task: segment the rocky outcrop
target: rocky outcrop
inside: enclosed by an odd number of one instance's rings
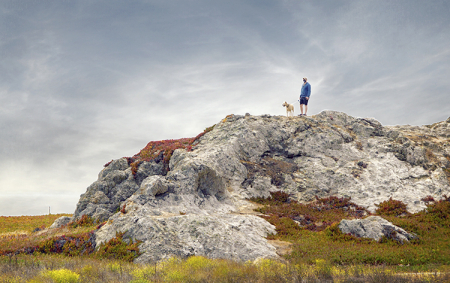
[[[184,257],[191,255],[246,260],[262,257],[277,257],[276,249],[265,239],[269,233],[275,233],[274,227],[263,219],[249,213],[253,204],[246,200],[251,197],[269,196],[270,192],[281,190],[289,193],[293,199],[306,202],[318,197],[334,196],[351,197],[353,202],[372,211],[376,209],[375,205],[390,198],[406,202],[409,212],[416,212],[426,207],[421,199],[429,195],[437,199],[450,192],[450,125],[448,121],[420,127],[404,126],[383,127],[377,120],[366,118],[355,118],[336,111],[325,111],[312,117],[256,116],[228,116],[201,138],[191,151],[175,149],[168,165],[159,159],[141,163],[137,170],[130,165],[127,158],[115,160],[100,172],[98,180],[91,185],[81,197],[74,215],[75,219],[86,213],[100,221],[109,220],[96,234],[97,245],[114,237],[117,231],[126,232],[124,238],[143,241],[140,247],[144,253],[136,261],[143,262],[160,259],[174,255]]]
[[[106,220],[112,215],[119,210],[121,203],[126,200],[138,190],[143,180],[150,176],[160,176],[165,175],[164,165],[160,162],[145,162],[141,164],[137,172],[134,176],[127,158],[121,158],[113,161],[99,173],[97,181],[87,188],[87,192],[81,196],[76,208],[74,215],[76,217],[86,214],[101,222]]]
[[[379,216],[370,216],[364,219],[342,220],[338,226],[341,232],[345,234],[350,234],[356,237],[363,238],[369,238],[378,241],[385,237],[385,238],[394,240],[400,243],[404,243],[417,238],[417,236],[413,234],[407,232],[403,229],[394,225],[390,222],[386,220]]]

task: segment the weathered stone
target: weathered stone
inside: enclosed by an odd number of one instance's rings
[[[80,218],[83,214],[87,214],[100,222],[108,219],[120,207],[121,203],[131,196],[139,187],[143,180],[149,176],[160,175],[165,175],[164,166],[162,162],[158,163],[154,162],[142,162],[139,167],[136,176],[132,174],[131,169],[126,158],[122,158],[113,161],[99,173],[98,180],[88,187],[87,192],[81,196],[74,214],[75,219]]]
[[[49,228],[51,229],[55,228],[59,228],[63,226],[68,224],[68,223],[72,221],[72,218],[67,216],[62,216],[58,218],[57,218]]]
[[[160,161],[158,162],[142,162],[139,166],[138,170],[135,175],[134,178],[136,182],[136,184],[140,186],[143,180],[149,176],[157,175],[161,175],[163,176],[167,174],[167,171],[165,170],[164,163]]]
[[[144,190],[145,195],[154,196],[160,195],[167,192],[168,190],[168,185],[166,184],[166,180],[160,176],[151,176],[147,178],[146,178],[141,185],[141,190]]]
[[[370,216],[364,219],[342,220],[338,226],[341,232],[345,234],[350,234],[356,237],[363,238],[369,238],[378,241],[384,237],[395,240],[401,243],[407,242],[410,240],[418,238],[414,234],[410,234],[403,229],[394,225],[390,222],[386,220],[379,216]]]
[[[246,260],[261,257],[277,257],[274,248],[264,237],[269,233],[274,233],[274,227],[255,215],[240,214],[252,205],[246,200],[252,197],[269,196],[271,191],[283,190],[299,201],[309,201],[317,197],[337,196],[351,198],[353,202],[372,211],[376,209],[375,205],[390,198],[403,201],[410,212],[416,212],[426,207],[421,199],[429,195],[437,199],[450,192],[449,178],[446,174],[450,147],[448,122],[441,122],[428,126],[396,126],[384,127],[376,120],[369,118],[355,118],[337,111],[324,111],[312,117],[254,116],[230,115],[216,125],[213,130],[202,136],[191,152],[179,148],[174,151],[169,162],[169,172],[159,160],[141,163],[136,174],[132,174],[127,159],[123,158],[114,161],[102,170],[97,181],[92,184],[80,198],[74,218],[87,214],[100,221],[111,220],[96,233],[97,245],[115,236],[115,231],[127,231],[124,238],[143,241],[140,247],[143,253],[136,261],[143,262],[160,259],[172,255],[184,257],[195,254],[213,257]]]
[[[269,233],[275,233],[274,227],[261,218],[250,215],[240,215],[226,214],[218,215],[198,214],[176,215],[166,214],[159,216],[144,215],[142,210],[138,210],[124,216],[116,215],[111,218],[111,224],[106,224],[96,235],[97,245],[114,237],[116,231],[127,231],[124,236],[143,241],[140,250],[146,252],[135,262],[147,262],[159,260],[173,256],[184,258],[194,255],[206,256],[212,258],[225,258],[243,261],[252,260],[259,257],[268,257],[277,258],[276,249],[264,239]]]
[[[98,180],[100,180],[106,177],[109,173],[117,170],[119,171],[123,171],[127,169],[129,167],[128,162],[126,158],[119,158],[121,159],[114,160],[106,167],[100,172],[98,176]]]

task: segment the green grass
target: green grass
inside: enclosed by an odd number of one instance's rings
[[[294,236],[302,230],[316,231],[322,231],[334,223],[340,222],[342,219],[355,218],[361,218],[370,213],[363,208],[351,202],[349,198],[340,198],[332,196],[325,198],[316,198],[316,201],[308,204],[304,204],[289,200],[288,194],[283,192],[272,192],[270,198],[254,198],[250,200],[265,206],[256,210],[266,215],[265,218],[277,227],[277,237],[285,238],[286,234]]]
[[[99,228],[87,217],[65,227],[34,233],[30,233],[35,227],[51,225],[50,216],[45,216],[8,218],[9,222],[15,225],[1,225],[0,250],[0,264],[1,282],[207,282],[301,282],[306,280],[310,282],[450,282],[450,204],[449,197],[439,201],[430,201],[427,210],[415,214],[403,213],[403,205],[397,201],[390,200],[380,205],[383,217],[408,231],[418,235],[420,239],[413,243],[400,245],[396,242],[385,239],[379,242],[367,239],[359,239],[339,232],[337,225],[341,219],[365,217],[368,212],[354,204],[349,199],[333,197],[319,199],[309,204],[301,204],[290,200],[285,193],[277,192],[267,199],[252,199],[265,206],[258,210],[266,215],[266,219],[275,225],[279,234],[268,237],[293,242],[292,253],[285,256],[285,261],[265,260],[258,260],[254,262],[238,262],[220,259],[208,259],[196,256],[183,260],[172,258],[162,262],[139,265],[130,263],[139,253],[139,242],[124,242],[122,233],[101,247],[99,252],[87,252],[90,233]],[[6,253],[7,251],[18,250],[26,247],[39,247],[31,253]],[[67,240],[64,246],[55,246],[63,237]]]
[[[36,254],[34,255],[19,255],[12,257],[0,256],[0,282],[108,282],[130,282],[134,283],[155,282],[291,282],[421,282],[449,282],[450,276],[447,269],[437,269],[433,272],[423,273],[404,268],[366,265],[354,265],[336,266],[323,259],[316,259],[313,263],[308,265],[284,263],[279,261],[264,259],[253,262],[238,262],[220,259],[208,259],[197,255],[184,260],[173,258],[157,263],[141,265],[115,260],[89,258],[85,257],[67,257],[59,255],[52,255]]]
[[[58,218],[62,216],[71,216],[71,214],[50,214],[52,215],[32,216],[0,216],[0,235],[12,232],[20,231],[24,233],[30,233],[36,228],[43,228],[48,227]]]
[[[132,242],[128,243],[124,241],[123,237],[125,233],[123,232],[117,232],[116,237],[112,239],[105,243],[101,244],[96,252],[96,256],[100,258],[118,259],[131,262],[141,254],[139,250],[140,241]]]
[[[404,213],[405,205],[398,201],[391,199],[379,205],[378,212],[386,219],[396,225],[416,234],[419,239],[403,245],[391,240],[385,239],[379,242],[368,239],[358,239],[352,236],[342,234],[336,226],[342,219],[359,218],[363,217],[360,208],[353,204],[347,199],[333,197],[322,199],[317,199],[314,203],[306,204],[301,204],[294,201],[288,201],[284,197],[282,202],[279,197],[274,194],[269,199],[255,199],[253,200],[266,206],[259,208],[259,212],[264,213],[267,220],[276,226],[277,234],[270,237],[274,239],[279,239],[293,243],[293,252],[286,257],[292,264],[312,264],[316,259],[321,258],[332,264],[348,265],[353,264],[412,266],[425,270],[442,265],[450,265],[450,199],[446,197],[442,200],[430,203],[426,210],[414,214]],[[299,225],[293,220],[298,220]]]
[[[95,240],[94,235],[95,230],[99,229],[104,224],[94,225],[94,219],[84,214],[80,219],[60,228],[47,230],[38,231],[37,233],[25,234],[21,231],[4,233],[0,238],[0,255],[13,256],[17,254],[33,254],[37,253],[50,254],[61,254],[72,257],[75,256],[88,256],[100,258],[112,258],[130,262],[140,255],[139,246],[140,242],[131,241],[127,242],[123,240],[124,233],[119,233],[109,241],[103,244],[96,250],[94,250],[94,244]],[[17,222],[23,221],[23,225],[17,225],[19,229],[29,225],[33,218],[18,218]],[[36,217],[36,223],[40,223],[43,218],[49,218],[46,216]]]

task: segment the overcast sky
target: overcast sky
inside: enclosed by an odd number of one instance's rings
[[[0,0],[0,215],[46,215],[50,205],[52,213],[73,213],[79,197],[97,178],[98,173],[109,160],[137,154],[149,141],[195,136],[229,114],[284,115],[283,100],[294,104],[299,115],[298,99],[302,77],[308,77],[312,90],[308,114],[312,115],[326,109],[341,111],[356,117],[373,117],[385,125],[406,124],[419,125],[430,124],[447,119],[450,115],[450,0],[355,0],[287,1],[267,0],[179,1],[54,0]]]

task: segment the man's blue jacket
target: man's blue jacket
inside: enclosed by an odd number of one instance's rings
[[[307,81],[306,83],[302,85],[300,97],[310,97],[311,91],[311,87],[309,83]]]

